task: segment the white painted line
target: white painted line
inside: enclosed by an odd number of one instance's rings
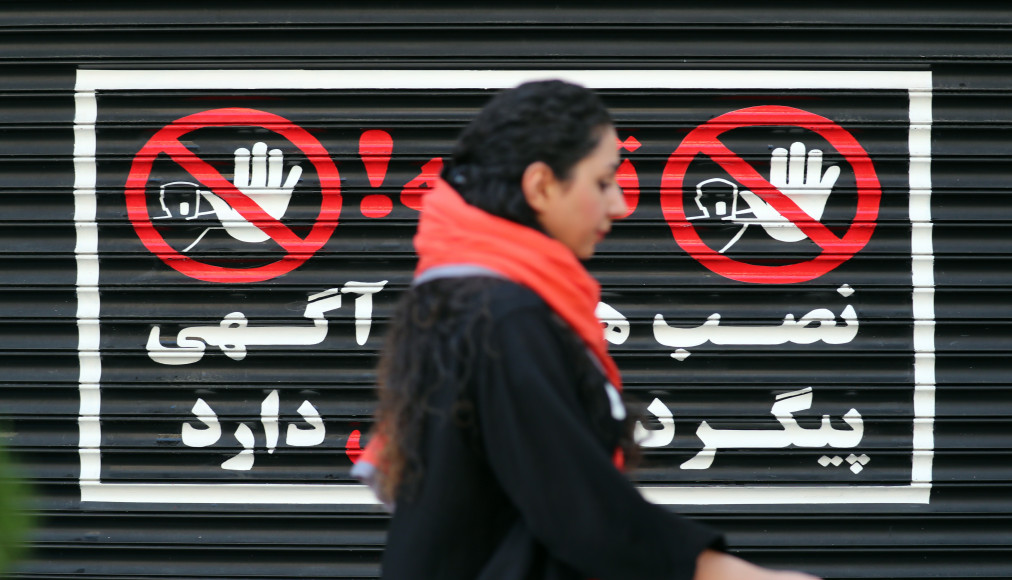
[[[914,449],[923,450],[914,454],[912,469],[912,482],[930,485],[933,478],[934,437],[933,431],[935,412],[935,387],[932,375],[932,383],[928,385],[916,385],[914,393],[914,402],[915,416],[913,441]],[[934,373],[933,363],[931,373]]]
[[[929,503],[931,485],[917,483],[904,486],[884,486],[762,487],[758,486],[744,487],[717,486],[707,487],[645,486],[639,488],[646,499],[654,503],[666,505],[755,505],[830,504],[850,504],[867,503],[871,504],[902,503],[920,504]]]
[[[93,384],[82,383],[79,388],[81,395],[79,410],[79,416],[82,418],[98,418],[100,411],[100,385],[92,383]]]
[[[99,268],[97,253],[98,249],[96,184],[97,180],[95,152],[96,143],[95,124],[97,117],[97,103],[95,91],[75,94],[74,162],[75,172],[75,225],[76,233],[75,256],[77,268],[76,286],[78,327],[79,391],[80,402],[79,417],[79,453],[81,465],[80,481],[99,477],[101,470],[100,450],[101,430],[99,422],[101,362],[99,353],[100,329],[97,321],[100,309],[98,287]],[[89,319],[97,322],[88,324]]]
[[[82,447],[78,450],[81,462],[81,473],[80,482],[83,487],[85,481],[99,479],[101,466],[100,455],[100,450],[96,448],[86,447]],[[82,436],[88,437],[92,435],[91,433],[82,433]]]
[[[125,503],[223,504],[284,504],[379,505],[369,488],[363,485],[259,484],[113,484],[82,480],[82,501]],[[930,496],[930,484],[919,483],[905,486],[856,486],[732,487],[728,486],[696,487],[662,486],[639,486],[640,492],[651,502],[664,505],[715,505],[808,504],[897,503],[927,503]]]
[[[99,420],[98,416],[82,416],[79,418],[80,440],[80,447],[87,449],[99,449],[101,444],[100,429],[98,424]]]
[[[934,388],[936,383],[935,370],[935,352],[927,352],[923,353],[914,353],[915,389],[917,386]],[[915,407],[915,416],[920,417],[929,415],[918,413]]]
[[[934,288],[935,284],[934,279],[934,259],[933,255],[922,255],[914,254],[912,257],[912,276],[914,288]],[[931,298],[933,301],[933,294]]]
[[[912,253],[915,255],[924,255],[933,256],[933,224],[929,222],[927,223],[912,223],[912,234],[911,241]]]
[[[909,183],[911,190],[909,205],[909,216],[912,224],[911,245],[913,255],[911,277],[914,290],[912,295],[914,320],[914,407],[913,448],[924,451],[913,454],[911,480],[914,485],[921,484],[929,487],[933,479],[935,396],[935,285],[932,218],[930,201],[932,184],[931,173],[931,128],[933,121],[932,92],[912,89],[910,93],[910,112],[909,147],[911,155],[909,170]],[[913,195],[915,190],[928,195]]]
[[[911,223],[931,223],[931,191],[923,189],[919,190],[911,189],[910,200],[910,217]]]
[[[920,320],[914,319],[914,351],[920,353],[934,353],[935,347],[934,343],[935,329],[936,324],[934,320]]]
[[[935,290],[933,286],[925,287],[919,287],[915,286],[913,298],[913,314],[915,320],[935,321],[934,300],[934,296]]]
[[[81,480],[82,501],[97,502],[132,503],[213,504],[293,504],[302,505],[313,504],[336,505],[380,505],[371,491],[366,485],[348,484],[317,485],[307,484],[124,484],[119,483],[113,484]]]
[[[103,90],[210,90],[214,89],[267,90],[362,89],[366,90],[415,89],[504,89],[532,80],[562,79],[596,89],[747,89],[794,90],[812,89],[873,90],[907,90],[930,95],[932,88],[931,72],[908,71],[772,71],[710,70],[578,70],[566,69],[544,70],[391,70],[387,69],[347,70],[271,70],[78,70],[76,89],[80,92]]]

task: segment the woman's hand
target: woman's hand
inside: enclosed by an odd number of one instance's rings
[[[726,553],[713,550],[704,550],[697,559],[697,567],[694,580],[819,580],[816,577],[798,572],[768,570]]]

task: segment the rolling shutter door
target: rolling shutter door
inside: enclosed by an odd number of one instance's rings
[[[650,498],[726,530],[734,551],[761,564],[802,569],[830,578],[1006,577],[1010,569],[1008,468],[1011,405],[1005,391],[1010,319],[1009,84],[1008,14],[1000,11],[890,9],[879,4],[823,9],[727,7],[491,10],[384,6],[324,9],[301,3],[214,10],[186,2],[156,9],[110,2],[88,10],[9,10],[0,26],[0,122],[2,441],[33,484],[31,550],[11,578],[369,578],[377,575],[388,517],[348,477],[358,435],[368,432],[374,399],[372,367],[393,305],[411,277],[418,198],[461,128],[497,87],[545,70],[598,88],[614,114],[626,161],[620,173],[632,210],[588,266],[602,282],[613,350],[648,437],[644,463],[634,476]],[[283,183],[273,197],[253,201],[272,216],[266,231],[252,227],[221,204],[234,180],[237,149],[279,149]],[[818,186],[793,183],[768,192],[780,162],[815,149],[824,153]],[[301,171],[289,192],[283,185],[297,165]]]

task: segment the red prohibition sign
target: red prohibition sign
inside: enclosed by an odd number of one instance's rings
[[[867,244],[874,230],[881,199],[880,183],[868,154],[851,134],[829,119],[804,110],[783,106],[757,106],[730,112],[717,117],[691,131],[669,158],[664,170],[661,183],[661,202],[663,214],[678,245],[707,268],[720,275],[741,282],[776,284],[803,282],[818,278],[851,258]],[[820,254],[813,259],[793,264],[770,266],[745,263],[726,256],[706,245],[686,217],[683,208],[683,180],[690,163],[699,154],[705,155],[721,166],[732,177],[761,198],[780,214],[796,226],[821,248]],[[824,138],[843,156],[853,169],[857,191],[857,206],[854,220],[845,234],[840,238],[823,224],[805,213],[797,204],[762,177],[756,170],[719,140],[721,134],[737,128],[759,126],[784,127],[799,127],[815,132]]]
[[[253,109],[241,108],[223,108],[193,114],[174,121],[157,132],[140,150],[134,158],[125,187],[125,194],[128,217],[145,247],[174,269],[185,275],[208,282],[235,283],[259,282],[281,276],[299,267],[326,243],[335,229],[342,204],[339,173],[328,152],[309,132],[281,116]],[[298,148],[314,166],[320,182],[322,202],[318,219],[307,236],[301,239],[286,225],[274,218],[222,176],[218,170],[185,147],[179,139],[188,133],[206,127],[240,127],[256,126],[266,128],[284,137]],[[208,264],[182,254],[170,246],[154,227],[147,208],[146,189],[154,161],[160,153],[165,153],[199,182],[225,201],[245,219],[253,223],[285,250],[286,254],[276,262],[253,268],[231,268]]]

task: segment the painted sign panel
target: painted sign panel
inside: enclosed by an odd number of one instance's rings
[[[637,476],[647,497],[668,504],[928,502],[930,496],[933,410],[933,280],[930,217],[931,73],[816,71],[83,71],[78,72],[75,161],[81,381],[80,449],[82,501],[164,503],[373,504],[372,494],[348,478],[371,407],[371,371],[382,332],[379,322],[411,276],[410,239],[422,195],[436,177],[453,136],[493,91],[535,78],[565,78],[601,91],[615,116],[625,159],[618,173],[631,211],[589,266],[605,287],[598,313],[633,396],[647,414],[636,430],[649,454]],[[428,130],[390,114],[408,101]],[[646,97],[654,104],[650,119],[632,114]]]

